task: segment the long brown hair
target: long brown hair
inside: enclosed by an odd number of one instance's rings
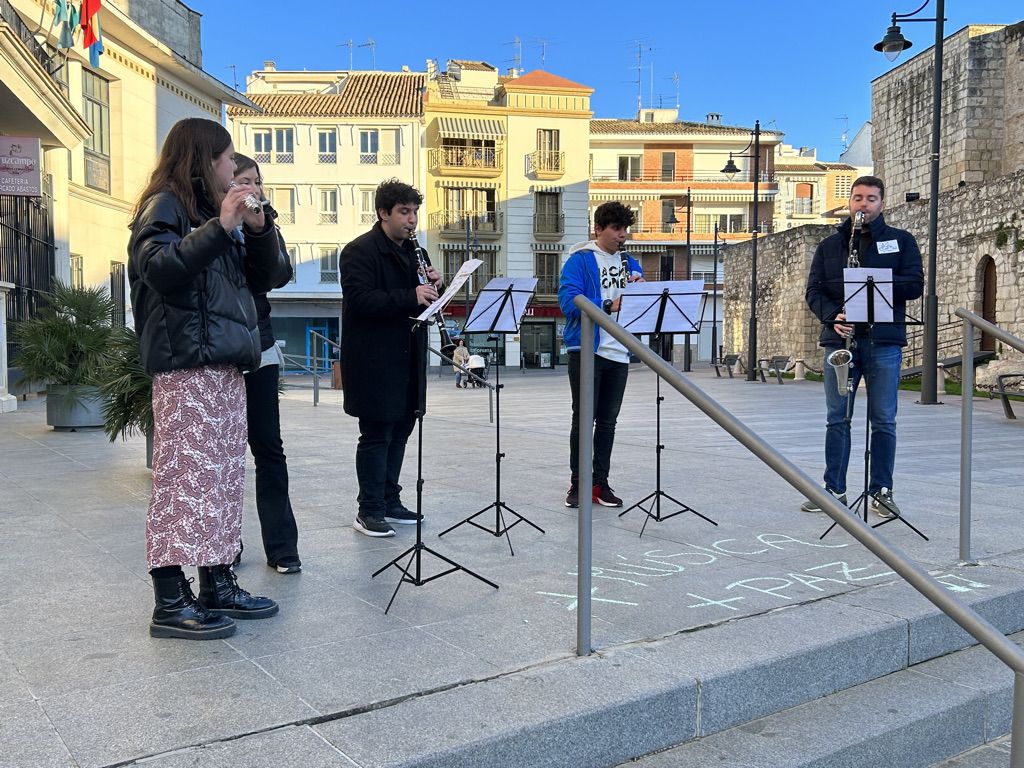
[[[193,186],[193,178],[201,179],[212,204],[218,209],[223,196],[213,172],[213,163],[230,145],[232,140],[228,131],[217,122],[202,118],[187,118],[179,121],[172,126],[163,144],[158,162],[136,204],[130,226],[133,226],[141,210],[152,197],[161,192],[170,192],[182,202],[194,224],[201,220],[198,201]]]

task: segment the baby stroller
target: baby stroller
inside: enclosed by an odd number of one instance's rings
[[[475,354],[471,354],[466,367],[476,376],[480,379],[486,379],[487,365],[488,361],[483,356]],[[470,378],[470,384],[474,387],[479,387],[483,386],[476,378]]]

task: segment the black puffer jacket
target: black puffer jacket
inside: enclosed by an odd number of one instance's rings
[[[245,232],[245,246],[224,231],[208,202],[201,206],[205,221],[194,228],[182,203],[171,193],[160,193],[151,198],[140,212],[134,224],[128,248],[132,307],[143,366],[150,374],[217,364],[233,364],[244,370],[256,369],[260,363],[261,349],[253,292],[266,292],[280,282],[288,267],[286,256],[282,255],[276,229],[269,219],[263,232]]]
[[[892,272],[893,311],[895,323],[877,323],[873,329],[873,341],[877,344],[906,345],[906,302],[920,297],[923,292],[923,271],[921,255],[916,240],[910,232],[886,225],[883,215],[879,215],[864,228],[860,252],[861,267],[891,268]],[[844,340],[834,331],[833,322],[843,308],[844,296],[843,270],[847,267],[852,224],[848,217],[834,233],[819,244],[813,258],[804,297],[810,309],[823,324],[818,344],[824,347],[843,346]],[[858,324],[854,332],[860,336],[866,333],[866,324]],[[884,253],[879,253],[879,243],[884,243]]]

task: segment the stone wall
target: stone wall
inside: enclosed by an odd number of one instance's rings
[[[194,11],[178,0],[108,0],[109,4],[115,6],[149,33],[158,39],[198,68],[202,68],[202,58],[200,34],[201,14]]]
[[[961,307],[982,315],[985,259],[993,259],[996,275],[995,323],[1014,335],[1024,339],[1024,169],[987,183],[968,184],[940,195],[936,282],[937,286],[940,359],[948,354],[941,349],[945,343],[956,344],[962,331],[953,311]],[[787,354],[810,361],[815,368],[820,367],[820,354],[816,344],[820,326],[802,299],[814,249],[834,228],[813,224],[758,239],[758,357]],[[747,352],[746,342],[749,305],[751,243],[732,245],[723,251],[725,270],[723,342],[727,352]],[[928,259],[928,203],[923,201],[894,206],[885,213],[888,224],[912,231],[920,246],[926,268]],[[921,301],[908,304],[908,313],[921,318]],[[1024,362],[1021,354],[1007,352],[1009,359]]]
[[[1013,26],[971,25],[948,37],[944,42],[939,192],[954,188],[962,181],[969,183],[991,180],[1021,167],[1021,152],[1006,151],[1013,145],[1020,146],[1024,95],[1007,87],[1024,79],[1024,63],[1020,46],[1024,22]],[[904,200],[907,191],[929,197],[934,61],[933,46],[872,82],[872,149],[876,174],[887,181],[887,198],[894,203]]]

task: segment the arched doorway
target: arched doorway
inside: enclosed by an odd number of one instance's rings
[[[996,324],[996,272],[994,260],[989,256],[985,256],[979,266],[982,279],[982,290],[981,313],[984,320]],[[995,351],[995,339],[991,335],[983,333],[981,341],[981,351]]]

